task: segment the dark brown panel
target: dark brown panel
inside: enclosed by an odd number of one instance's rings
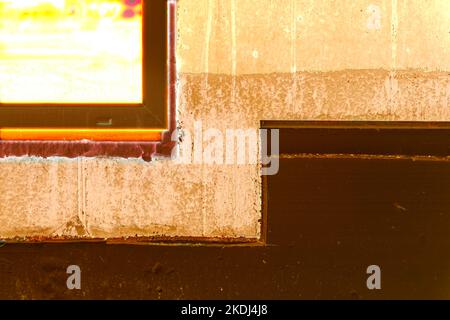
[[[285,154],[307,153],[316,154],[361,154],[384,155],[422,155],[445,156],[450,155],[450,123],[446,122],[374,122],[354,121],[350,122],[342,121],[261,121],[262,128],[282,128],[281,134],[280,153]]]
[[[450,253],[450,197],[450,161],[418,161],[411,159],[394,160],[390,159],[318,158],[305,158],[281,159],[279,175],[268,177],[268,244],[292,248],[293,256],[297,256],[300,262],[309,269],[306,276],[317,280],[316,286],[311,286],[312,291],[330,298],[342,297],[351,292],[364,297],[374,295],[365,288],[366,268],[371,265],[380,265],[382,272],[382,289],[377,296],[381,298],[449,298]]]

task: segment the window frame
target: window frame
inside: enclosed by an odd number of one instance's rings
[[[89,103],[34,103],[30,104],[16,103],[0,103],[0,138],[2,142],[14,140],[68,140],[75,141],[85,139],[96,141],[150,141],[163,143],[167,141],[167,132],[172,133],[174,126],[174,104],[175,74],[174,33],[175,29],[174,18],[175,4],[173,0],[144,0],[142,4],[143,8],[143,71],[143,103],[139,104]]]

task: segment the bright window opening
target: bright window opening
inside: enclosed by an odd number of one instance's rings
[[[0,0],[0,103],[143,103],[142,7],[140,0]]]

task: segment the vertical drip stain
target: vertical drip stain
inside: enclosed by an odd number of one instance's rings
[[[214,7],[212,3],[212,2],[216,0],[207,0],[208,14],[206,27],[205,40],[204,56],[203,57],[204,68],[205,74],[209,74],[209,64],[210,44],[212,35],[213,19],[213,15],[214,17],[213,11]]]
[[[297,34],[296,17],[296,0],[291,0],[290,8],[291,12],[291,28],[290,32],[291,50],[291,73],[296,73],[297,69],[296,62],[296,38]]]
[[[212,33],[214,17],[214,12],[215,0],[207,0],[208,13],[205,37],[204,60],[204,67],[205,73],[203,81],[202,96],[204,102],[208,105],[208,84],[209,64],[210,46],[212,37]],[[202,185],[202,215],[202,235],[205,235],[206,229],[205,231],[206,221],[206,198],[207,186],[204,182]],[[202,166],[201,173],[202,177],[202,181],[206,181],[206,175],[204,166]]]
[[[232,76],[231,91],[231,101],[230,99],[231,110],[234,110],[236,103],[236,92],[237,62],[237,44],[236,21],[236,4],[237,6],[236,0],[230,0],[230,13],[231,43],[231,69]],[[233,196],[232,211],[235,212],[237,211],[236,203],[238,198],[238,189],[234,188]],[[235,185],[237,178],[237,171],[235,168],[233,171],[233,181]],[[233,117],[233,126],[236,127],[237,125],[236,117]]]
[[[291,66],[290,70],[292,78],[293,83],[291,95],[292,112],[295,112],[296,107],[297,85],[297,77],[296,73],[297,69],[296,44],[297,33],[296,18],[296,0],[291,0],[290,8],[291,12],[291,26],[290,35],[291,47]]]
[[[397,62],[398,34],[398,0],[392,0],[391,3],[391,70],[389,74],[389,87],[390,85],[389,94],[389,103],[388,108],[390,109],[387,114],[395,114],[394,109],[396,105],[398,96],[398,83],[396,79]]]
[[[236,0],[231,0],[231,42],[232,46],[231,50],[232,64],[232,73],[233,77],[235,77],[237,73],[237,42],[236,21]],[[233,93],[234,91],[234,86],[233,88]]]
[[[77,215],[79,220],[82,224],[87,233],[86,216],[86,205],[85,201],[86,197],[85,191],[86,192],[85,178],[84,161],[82,157],[77,159]]]
[[[398,0],[392,0],[391,5],[391,66],[393,70],[397,70],[397,58],[398,36]]]

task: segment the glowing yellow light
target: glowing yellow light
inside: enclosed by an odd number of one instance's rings
[[[112,130],[106,129],[46,129],[32,128],[28,129],[18,128],[16,129],[13,128],[9,129],[0,129],[0,140],[62,140],[71,141],[84,139],[98,141],[159,141],[161,138],[161,130],[145,129],[116,129]]]
[[[0,0],[0,103],[142,103],[142,21],[140,1],[110,0]]]

